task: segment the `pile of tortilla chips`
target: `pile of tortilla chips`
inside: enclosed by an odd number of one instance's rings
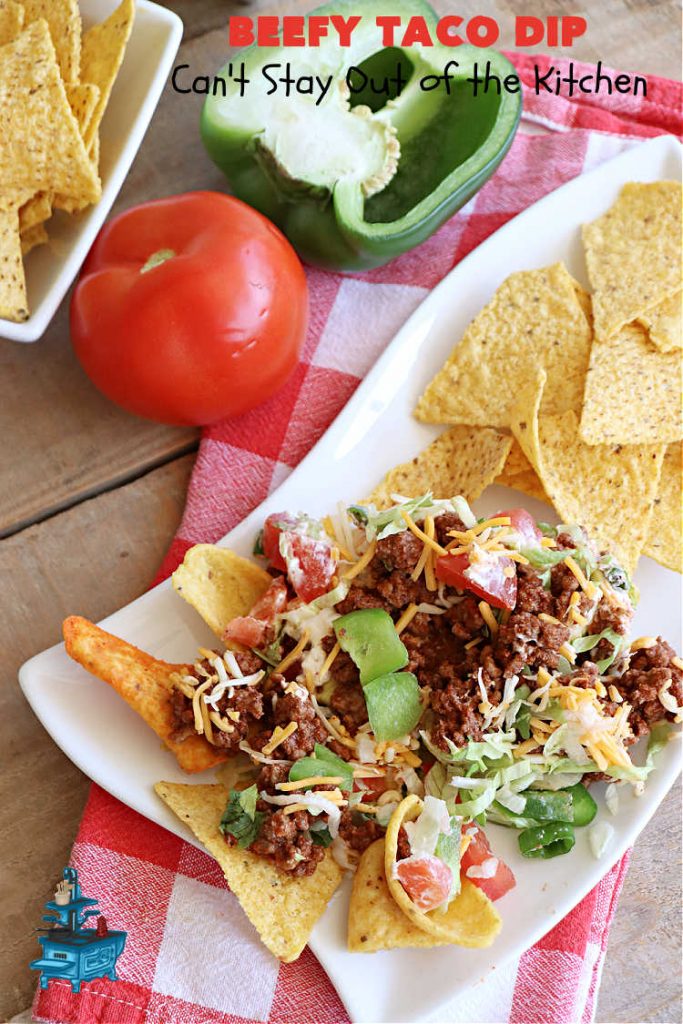
[[[75,213],[98,201],[102,192],[99,174],[99,127],[121,64],[134,19],[135,0],[124,0],[106,21],[83,31],[77,0],[0,0],[0,317],[20,323],[29,317],[23,259],[33,248],[48,241],[46,224],[55,209]]]
[[[583,229],[583,244],[592,294],[587,294],[562,265],[511,274],[471,324],[447,361],[422,394],[416,408],[417,419],[451,426],[417,461],[434,461],[439,449],[451,447],[455,429],[466,442],[460,471],[456,443],[448,479],[465,480],[460,489],[471,499],[493,480],[552,503],[564,522],[578,522],[632,572],[642,552],[681,572],[681,441],[683,437],[681,410],[681,186],[673,181],[626,184],[611,209]],[[493,430],[510,442],[503,468],[494,476],[490,434]],[[473,459],[481,473],[472,475]]]

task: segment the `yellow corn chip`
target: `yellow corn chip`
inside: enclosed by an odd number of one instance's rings
[[[38,193],[21,206],[19,210],[19,223],[20,231],[22,235],[35,226],[41,224],[51,216],[52,211],[50,199],[48,193]]]
[[[513,439],[490,428],[459,426],[446,431],[410,462],[399,466],[389,472],[382,482],[367,499],[381,509],[393,505],[392,493],[413,497],[430,490],[435,498],[449,498],[461,494],[469,501],[476,499],[495,478],[502,469]]]
[[[496,479],[496,483],[510,488],[538,500],[548,503],[549,499],[545,492],[541,483],[533,469],[526,472],[508,475],[503,473]]]
[[[665,454],[647,542],[643,550],[644,554],[654,559],[662,565],[679,572],[683,572],[682,535],[683,529],[682,502],[682,447],[680,442],[669,446]]]
[[[203,771],[227,759],[226,752],[209,744],[203,736],[193,735],[179,742],[171,738],[174,727],[170,698],[172,687],[172,678],[175,673],[187,673],[192,666],[170,664],[156,659],[126,642],[106,632],[96,625],[81,617],[73,616],[64,620],[63,629],[66,652],[89,672],[110,685],[153,730],[176,757],[181,768],[189,772]]]
[[[504,467],[500,474],[496,477],[495,483],[506,486],[519,491],[539,500],[548,501],[547,497],[533,467],[525,455],[517,441],[514,437],[513,442]]]
[[[131,32],[135,14],[135,0],[122,0],[120,6],[102,23],[89,28],[83,35],[81,62],[81,82],[94,84],[99,88],[100,93],[96,107],[85,131],[86,146],[90,147],[97,133],[110,96],[111,90],[123,60],[127,42]]]
[[[651,345],[643,328],[634,323],[623,328],[616,339],[609,343],[595,342],[592,347],[580,427],[581,438],[588,444],[631,444],[657,442],[672,443],[683,438],[681,411],[681,368],[679,351],[661,352]]]
[[[89,84],[77,84],[66,86],[66,90],[70,105],[78,122],[80,132],[83,137],[99,100],[100,91],[97,85]],[[87,201],[55,193],[52,198],[52,205],[56,208],[71,213],[77,212],[88,205]],[[97,165],[93,160],[93,166],[97,169]]]
[[[369,846],[362,855],[355,874],[349,909],[348,926],[348,948],[350,952],[374,952],[379,950],[408,947],[432,947],[447,944],[445,940],[436,938],[412,924],[408,917],[402,912],[390,893],[385,874],[385,845],[383,839],[379,839]]]
[[[29,228],[24,232],[21,233],[21,251],[24,258],[35,247],[45,244],[49,241],[49,237],[43,223],[38,223]]]
[[[0,0],[0,47],[14,39],[22,29],[24,22],[24,7],[19,3],[13,2],[13,0]]]
[[[24,322],[28,317],[28,306],[20,238],[18,213],[16,209],[0,211],[0,319],[6,319],[16,322]]]
[[[587,445],[579,438],[576,414],[570,411],[554,416],[538,416],[546,376],[540,370],[520,394],[515,408],[512,429],[536,472],[550,500],[563,521],[582,525],[591,537],[613,552],[628,571],[633,573],[647,538],[665,449],[663,445]]]
[[[328,849],[313,875],[295,878],[280,871],[270,862],[238,847],[229,847],[219,829],[219,824],[227,803],[228,791],[221,785],[188,785],[160,782],[155,785],[155,791],[179,818],[187,824],[196,837],[219,864],[230,888],[265,945],[279,959],[286,963],[296,960],[302,951],[315,924],[324,911],[342,879],[342,872]]]
[[[66,96],[46,22],[40,19],[28,27],[11,43],[3,48],[3,58],[0,62],[0,137],[3,141],[0,163],[0,178],[9,189],[30,189],[32,194],[38,191],[55,191],[94,202],[98,200],[101,192],[99,179],[88,156],[74,116]]]
[[[66,92],[69,103],[78,123],[82,136],[99,101],[100,91],[97,85],[89,83],[78,83],[66,85]]]
[[[214,633],[221,637],[228,623],[237,616],[246,615],[272,582],[272,577],[252,561],[242,558],[226,548],[205,544],[195,546],[188,551],[181,566],[173,573],[172,580],[174,590],[197,611]]]
[[[22,0],[25,12],[25,26],[44,18],[48,25],[64,83],[77,83],[79,78],[81,43],[81,19],[77,0]]]
[[[645,327],[648,332],[649,339],[661,352],[668,352],[674,349],[682,349],[683,343],[682,295],[680,289],[675,293],[649,310],[638,318],[638,322]]]
[[[517,392],[538,365],[545,367],[549,379],[543,403],[550,411],[580,410],[584,379],[590,351],[591,329],[579,297],[580,288],[561,263],[544,269],[514,273],[503,282],[488,305],[476,316],[444,366],[431,382],[419,400],[415,414],[421,421],[441,423],[464,423],[502,428],[509,427],[511,405]]]
[[[589,277],[594,291],[593,298],[594,327],[597,340],[605,341],[614,338],[622,328],[681,288],[681,185],[671,180],[651,183],[636,182],[625,185],[615,203],[603,216],[583,227],[583,240]]]
[[[445,913],[439,908],[428,912],[420,911],[412,902],[393,872],[397,854],[398,833],[404,822],[414,819],[420,812],[422,801],[416,795],[410,795],[401,802],[392,815],[385,835],[385,876],[391,896],[411,923],[432,937],[446,943],[473,948],[485,948],[491,945],[501,927],[501,919],[491,901],[482,891],[466,879],[462,879],[460,892],[450,903]]]

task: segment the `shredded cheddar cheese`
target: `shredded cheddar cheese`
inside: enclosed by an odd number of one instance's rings
[[[644,636],[634,640],[630,646],[630,651],[635,652],[642,649],[648,649],[654,646],[657,642],[656,638],[651,636]]]
[[[598,589],[592,582],[588,580],[578,564],[572,556],[567,556],[564,560],[564,564],[568,567],[579,583],[582,589],[592,601],[598,595]]]
[[[345,780],[340,776],[326,776],[320,775],[306,778],[299,781],[290,781],[276,784],[276,788],[281,791],[286,793],[313,786],[320,785],[332,785],[337,786]]]
[[[479,602],[478,606],[480,613],[491,633],[491,635],[495,637],[498,631],[498,623],[489,604],[483,600]]]
[[[400,635],[403,630],[407,627],[418,612],[418,607],[415,603],[411,603],[404,611],[395,625],[396,634]]]
[[[298,724],[292,721],[286,727],[276,726],[270,740],[262,749],[262,753],[269,757],[275,749],[298,729]]]
[[[287,654],[275,668],[273,672],[282,673],[293,664],[297,661],[308,643],[310,638],[308,632],[304,632],[294,649]]]
[[[573,647],[566,642],[561,645],[559,649],[559,654],[566,658],[566,659],[570,664],[574,664],[576,657],[576,653]]]
[[[401,514],[409,530],[419,539],[429,546],[439,555],[444,555],[448,552],[433,538],[430,538],[428,534],[415,523],[408,513],[402,510]]]
[[[320,670],[319,677],[321,682],[323,683],[341,649],[339,644],[337,641],[328,654]]]
[[[375,553],[376,543],[374,539],[369,545],[365,552],[355,564],[342,575],[342,579],[350,580],[356,577],[369,565]]]

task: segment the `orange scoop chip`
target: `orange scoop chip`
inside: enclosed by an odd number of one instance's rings
[[[177,673],[187,673],[192,666],[167,663],[156,659],[123,640],[108,633],[86,619],[78,616],[71,616],[64,621],[63,632],[67,653],[89,672],[110,685],[153,730],[176,757],[180,767],[187,772],[200,772],[226,760],[226,753],[208,743],[203,736],[191,736],[180,742],[171,739],[174,725],[169,697],[173,686],[172,677]]]

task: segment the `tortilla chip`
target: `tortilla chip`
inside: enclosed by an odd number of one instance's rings
[[[0,318],[16,322],[23,322],[29,317],[25,278],[22,257],[18,213],[16,208],[8,211],[0,211]]]
[[[85,132],[85,146],[90,147],[97,133],[109,99],[113,85],[119,71],[133,24],[135,13],[135,0],[123,0],[118,8],[102,23],[89,28],[83,35],[81,61],[81,82],[95,84],[100,92],[97,104]]]
[[[511,407],[516,393],[538,365],[544,366],[549,378],[543,405],[550,411],[579,410],[590,349],[591,329],[579,297],[581,289],[561,263],[542,269],[511,274],[498,289],[490,302],[474,319],[444,366],[432,380],[418,402],[415,414],[419,420],[438,423],[463,423],[501,428],[509,428]]]
[[[518,397],[512,429],[536,472],[550,500],[564,522],[580,524],[589,535],[615,554],[623,566],[632,574],[647,538],[665,449],[663,445],[587,445],[579,439],[577,415],[571,411],[555,416],[538,416],[545,379],[543,371],[539,372]]]
[[[621,330],[617,339],[609,343],[594,342],[586,382],[584,405],[580,427],[581,438],[587,443],[593,445],[604,444],[672,443],[682,439],[680,353],[676,351],[665,353],[657,350],[651,345],[643,328],[631,323]]]
[[[40,19],[28,27],[11,43],[3,48],[3,58],[0,62],[0,135],[5,141],[0,162],[0,179],[8,189],[30,189],[32,194],[38,191],[56,191],[92,202],[99,200],[101,189],[99,179],[88,156],[64,88],[46,22]]]
[[[272,582],[272,577],[264,570],[248,559],[244,559],[228,549],[209,544],[195,545],[186,554],[182,564],[173,574],[172,581],[175,591],[196,610],[215,634],[221,637],[228,623],[237,616],[246,615]]]
[[[583,240],[588,271],[593,291],[594,328],[597,339],[604,341],[614,338],[622,328],[681,288],[681,185],[673,181],[660,181],[652,183],[632,182],[623,187],[616,202],[603,216],[583,227]]]
[[[48,26],[64,83],[78,83],[79,77],[81,42],[81,19],[77,0],[22,0],[24,6],[26,26],[40,19],[46,19]]]
[[[362,855],[354,878],[348,916],[348,948],[350,952],[374,952],[380,950],[409,947],[433,947],[447,944],[444,940],[436,938],[412,924],[408,918],[400,909],[390,893],[385,874],[385,844],[382,838],[370,845]]]
[[[495,483],[505,486],[517,491],[537,500],[550,503],[548,498],[538,477],[532,468],[529,472],[510,475],[503,474],[496,479]]]
[[[503,471],[496,478],[495,483],[517,490],[541,501],[548,501],[547,497],[533,467],[525,455],[517,441],[514,437]]]
[[[12,0],[0,0],[0,47],[11,41],[18,35],[22,28],[24,23],[24,9],[23,5]]]
[[[67,98],[78,123],[82,135],[83,135],[99,101],[100,91],[97,85],[89,83],[77,83],[66,86]]]
[[[286,963],[296,960],[306,944],[315,924],[325,910],[332,896],[342,880],[343,874],[328,849],[313,875],[295,878],[280,871],[270,862],[238,847],[229,847],[218,827],[228,799],[228,791],[221,785],[188,785],[160,782],[155,785],[155,791],[179,818],[186,823],[197,838],[220,865],[230,888],[265,945],[275,956]]]
[[[96,625],[81,617],[71,616],[64,621],[63,630],[66,652],[89,672],[110,685],[153,730],[176,757],[180,767],[187,772],[203,771],[227,759],[227,753],[211,745],[203,736],[193,735],[180,742],[171,739],[174,723],[169,697],[172,687],[172,675],[189,671],[191,666],[170,664],[156,659],[126,642],[106,632]]]
[[[648,332],[649,341],[663,352],[668,352],[674,349],[681,349],[683,344],[682,294],[680,289],[675,293],[649,310],[638,318],[638,323],[642,324]]]
[[[396,861],[399,830],[405,821],[414,819],[420,813],[422,802],[416,795],[408,795],[398,806],[392,815],[385,836],[385,876],[391,896],[412,924],[440,942],[472,948],[485,948],[491,945],[501,927],[501,919],[490,900],[482,891],[466,879],[462,879],[460,892],[450,903],[445,913],[439,908],[429,912],[420,911],[415,907],[398,880],[393,875],[393,868]]]
[[[49,195],[43,192],[39,192],[20,207],[19,212],[19,223],[20,233],[23,235],[31,228],[42,223],[50,217],[52,212],[51,204]]]
[[[410,462],[400,465],[388,473],[381,484],[374,490],[367,500],[381,509],[395,504],[390,496],[394,493],[413,497],[430,490],[435,498],[449,498],[461,494],[469,501],[476,499],[495,478],[502,469],[512,443],[511,437],[490,428],[459,426],[446,431]]]
[[[49,237],[43,223],[38,223],[29,228],[24,232],[20,236],[22,256],[26,256],[36,247],[45,244],[49,241]]]
[[[683,572],[682,533],[682,444],[678,443],[668,447],[665,454],[647,542],[643,550],[644,554],[654,559],[662,565],[678,572]]]

